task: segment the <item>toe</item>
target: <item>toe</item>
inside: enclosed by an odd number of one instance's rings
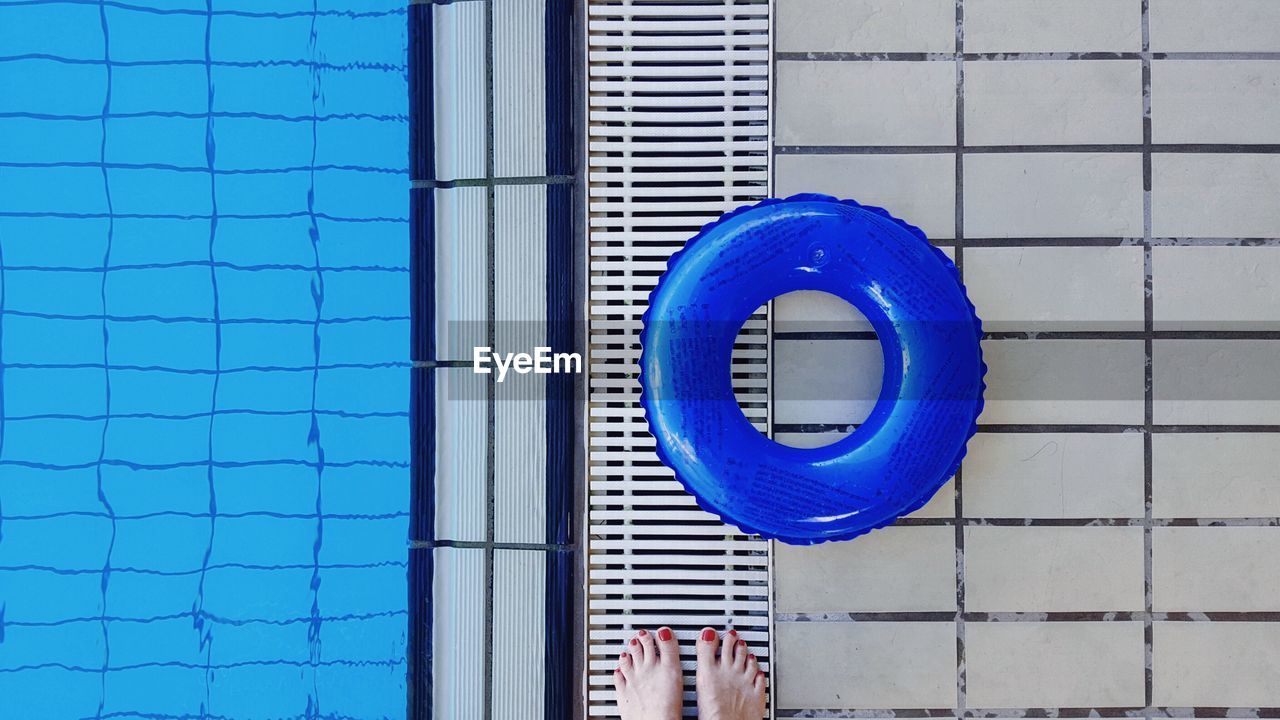
[[[637,634],[639,644],[643,651],[643,658],[645,662],[652,662],[657,660],[657,652],[653,636],[646,629],[640,629]]]
[[[629,679],[635,667],[632,657],[628,652],[624,651],[619,655],[617,668],[615,674],[623,677]]]
[[[746,675],[753,677],[759,671],[759,667],[756,655],[748,653],[746,657],[745,667],[744,670]]]
[[[734,650],[739,639],[735,630],[729,630],[722,635],[720,654],[720,662],[725,665],[733,664]]]
[[[706,627],[701,630],[696,646],[696,650],[698,661],[702,666],[707,667],[714,663],[718,637],[717,631],[710,627]]]
[[[766,678],[765,673],[761,671],[757,671],[754,680],[753,687],[757,693],[762,696],[765,692],[766,688]]]
[[[641,643],[638,635],[633,637],[628,641],[626,652],[629,656],[633,668],[644,663],[644,649]]]
[[[616,692],[619,693],[623,692],[627,686],[627,680],[622,670],[619,668],[614,670],[613,675],[613,682]]]
[[[663,627],[658,629],[656,636],[656,644],[659,654],[659,661],[666,663],[674,663],[678,664],[680,661],[680,656],[679,644],[672,631],[669,627]]]
[[[738,639],[735,645],[733,655],[733,662],[732,667],[738,670],[743,670],[747,662],[747,658],[750,653],[745,640]]]

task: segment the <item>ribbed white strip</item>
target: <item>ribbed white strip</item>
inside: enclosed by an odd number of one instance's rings
[[[533,373],[521,374],[512,370],[495,387],[496,406],[495,443],[495,538],[496,542],[540,543],[546,540],[546,466],[547,450],[545,390],[548,376]],[[496,351],[528,353],[547,344],[546,273],[546,187],[542,185],[499,186],[495,190],[495,266],[497,293]]]
[[[545,602],[546,552],[525,550],[497,550],[494,554],[493,686],[492,720],[544,720],[545,667],[543,661],[545,650]]]
[[[588,526],[588,662],[587,715],[602,718],[615,714],[611,675],[619,649],[636,628],[670,625],[685,644],[685,671],[691,675],[693,640],[701,626],[735,626],[767,668],[769,655],[769,545],[758,538],[744,536],[700,510],[658,460],[638,399],[638,331],[649,294],[668,257],[703,226],[724,212],[768,195],[769,1],[763,0],[715,1],[587,0],[589,308]],[[750,419],[762,430],[768,429],[768,320],[763,312],[748,322],[733,360],[735,387]],[[686,715],[692,715],[693,677],[686,678]]]
[[[436,178],[446,180],[485,177],[485,8],[483,3],[436,4],[432,9],[434,26],[433,71],[435,122]]]
[[[494,34],[494,169],[496,177],[540,176],[546,172],[545,65],[545,0],[493,0]]]
[[[436,548],[433,552],[436,561],[433,582],[433,604],[431,608],[433,627],[433,646],[430,650],[435,660],[433,664],[433,718],[483,718],[484,702],[484,604],[475,600],[483,597],[485,584],[484,551],[472,549]]]
[[[487,333],[486,276],[486,189],[478,187],[434,189],[436,212],[436,357],[453,360],[469,360],[474,346],[484,345]],[[474,375],[469,367],[435,370],[436,390],[436,536],[452,540],[481,541],[485,540],[486,511],[485,487],[486,467],[476,458],[483,458],[487,439],[485,375]]]

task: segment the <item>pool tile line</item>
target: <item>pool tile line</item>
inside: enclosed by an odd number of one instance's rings
[[[312,11],[254,11],[235,9],[203,9],[176,7],[160,7],[124,2],[120,0],[21,0],[4,4],[13,5],[43,6],[48,5],[88,5],[96,7],[107,7],[130,11],[160,15],[180,15],[204,17],[230,16],[263,19],[287,19],[308,18],[312,16]],[[314,13],[317,17],[341,17],[353,19],[396,16],[405,14],[405,8],[394,8],[387,10],[365,11],[337,10],[319,10]]]
[[[307,637],[308,657],[312,665],[311,692],[308,703],[314,698],[314,711],[318,714],[322,713],[321,684],[317,669],[322,662],[323,650],[321,639],[323,621],[320,607],[321,571],[321,554],[324,543],[323,495],[325,456],[322,441],[322,430],[315,411],[319,392],[322,336],[321,331],[325,293],[323,273],[315,270],[311,288],[315,317],[312,333],[315,370],[312,376],[311,399],[311,426],[308,433],[308,444],[314,444],[316,456],[315,477],[316,481],[315,508],[316,535],[312,547],[311,603]],[[314,263],[318,269],[321,259],[321,230],[315,215],[316,173],[313,169],[309,174],[309,187],[307,197],[309,220],[309,233]],[[318,0],[312,0],[312,13],[307,44],[313,61],[318,52],[318,37],[317,24]],[[322,96],[320,71],[314,65],[310,68],[312,116],[317,114],[319,101]],[[314,167],[319,145],[318,124],[314,119],[311,123],[311,151],[309,161]],[[210,121],[210,145],[212,145],[212,121]],[[213,0],[207,0],[211,10]]]
[[[102,714],[107,702],[107,682],[111,664],[111,635],[107,618],[113,554],[118,534],[118,526],[113,505],[107,495],[102,466],[106,457],[110,419],[102,423],[95,474],[97,498],[108,517],[111,530],[101,574],[100,589],[100,626],[102,637],[102,662],[100,670],[98,712]],[[104,317],[101,324],[104,376],[104,408],[109,415],[111,407],[111,384],[110,371],[106,369],[110,362],[110,341],[109,326],[105,317],[108,311],[107,291],[109,271],[104,271],[101,278],[100,295]],[[115,228],[114,211],[109,172],[105,167],[100,170],[108,218],[103,263],[103,267],[109,267]],[[108,63],[105,69],[105,88],[101,127],[100,160],[105,162],[108,142],[108,124],[106,118],[111,110],[113,83],[112,69]],[[110,58],[110,30],[105,8],[100,6],[98,15],[103,39],[104,60]],[[197,606],[203,605],[203,571],[195,602]],[[209,693],[208,655],[206,656],[205,681],[205,695],[207,700]],[[206,568],[212,547],[212,518],[209,546],[204,555],[204,564]],[[217,310],[217,289],[215,280],[214,291],[214,303],[215,317]],[[215,376],[213,404],[216,408],[217,381]],[[209,448],[212,454],[212,422],[210,422]],[[208,471],[210,487],[212,492],[212,468]],[[212,255],[213,235],[210,231],[210,254]],[[199,648],[204,649],[203,637]]]

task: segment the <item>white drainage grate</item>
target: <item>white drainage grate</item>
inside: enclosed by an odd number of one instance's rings
[[[692,673],[692,640],[703,625],[735,627],[766,666],[770,655],[769,546],[765,540],[740,534],[700,510],[657,459],[638,399],[639,326],[648,296],[668,257],[701,227],[728,210],[768,195],[770,0],[704,2],[649,0],[610,2],[587,0],[589,310],[588,613],[588,717],[613,715],[612,673],[618,652],[635,628],[670,625],[686,645],[685,671]],[[746,324],[732,364],[735,386],[748,417],[764,432],[769,427],[768,313],[761,311]],[[692,715],[692,677],[686,684],[686,715]]]

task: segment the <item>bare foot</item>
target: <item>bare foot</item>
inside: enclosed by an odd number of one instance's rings
[[[766,681],[754,655],[750,653],[747,644],[731,629],[720,640],[713,628],[704,628],[696,645],[697,653],[696,690],[699,714],[701,720],[760,720],[764,714]],[[717,646],[721,652],[717,658]]]
[[[626,650],[620,654],[618,665],[613,676],[621,720],[678,720],[681,714],[682,696],[682,677],[678,644],[669,628],[662,627],[655,636],[642,629],[628,643]]]

